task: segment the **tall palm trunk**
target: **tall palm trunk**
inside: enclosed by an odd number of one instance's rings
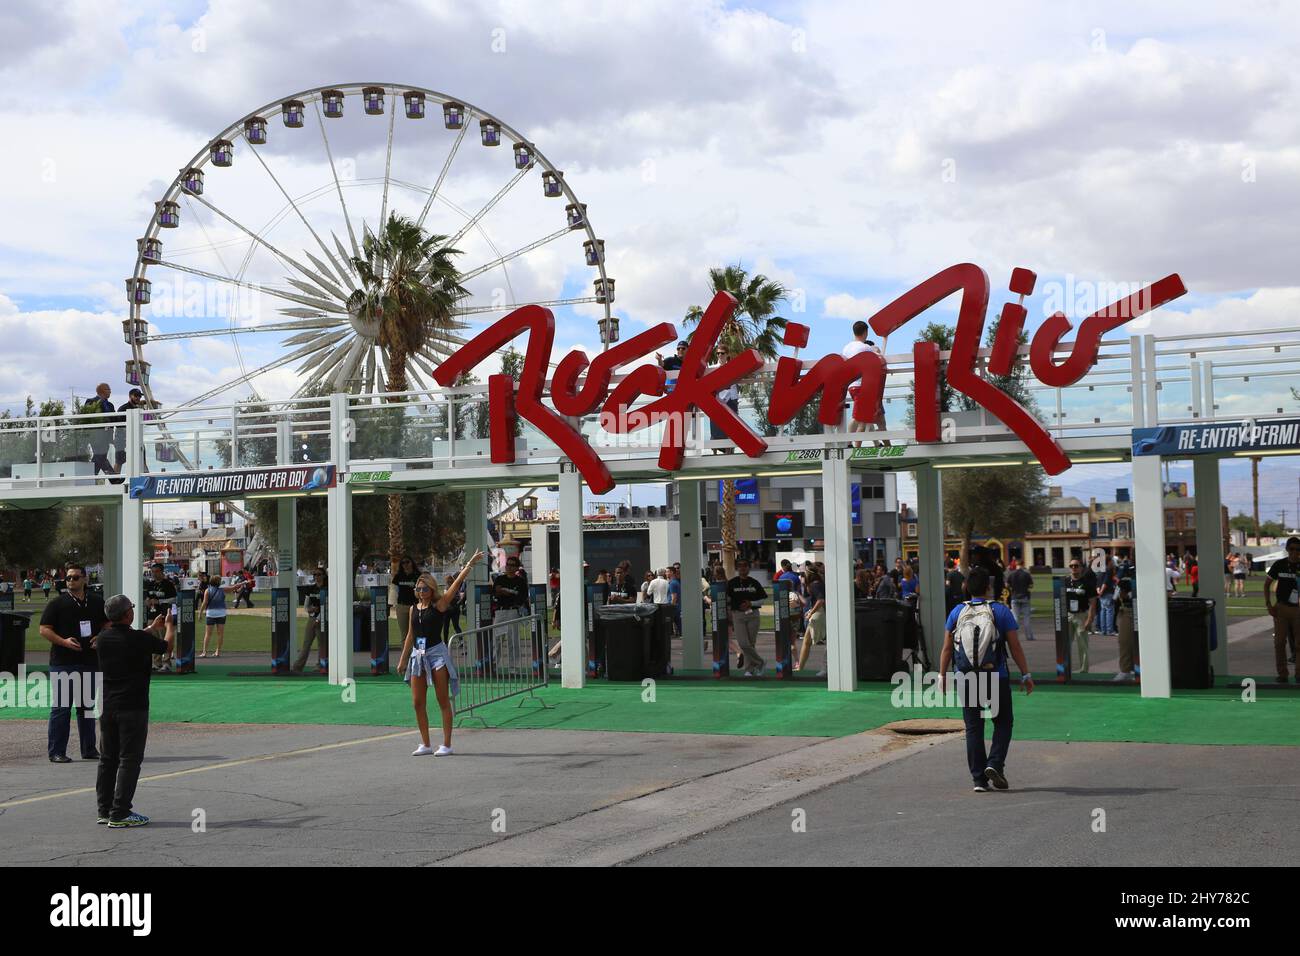
[[[725,479],[723,483],[723,499],[721,503],[720,516],[723,566],[728,579],[735,576],[735,562],[737,550],[737,532],[736,485],[734,479]]]
[[[390,494],[387,499],[387,525],[390,563],[392,571],[396,572],[405,553],[404,536],[403,503],[401,494]],[[406,353],[398,346],[393,346],[388,349],[389,380],[385,389],[390,392],[401,392],[407,390],[406,363]],[[400,400],[396,395],[389,401],[396,402]]]

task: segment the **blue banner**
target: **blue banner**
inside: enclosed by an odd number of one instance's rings
[[[1205,454],[1228,454],[1240,452],[1300,449],[1300,419],[1276,419],[1263,422],[1248,420],[1232,423],[1175,425],[1132,429],[1132,455],[1137,456],[1157,455],[1175,457]]]
[[[172,475],[162,474],[131,478],[130,497],[134,499],[154,500],[161,499],[225,499],[255,494],[299,494],[334,487],[336,480],[335,465],[307,465],[291,467]]]

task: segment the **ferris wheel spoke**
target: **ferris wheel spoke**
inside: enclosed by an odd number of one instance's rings
[[[518,303],[484,306],[476,306],[456,309],[452,314],[459,315],[481,314],[500,312],[508,312],[523,307]],[[541,306],[548,308],[580,304],[598,303],[598,299],[593,296],[560,299],[526,304]]]
[[[319,97],[313,101],[318,119],[318,123],[334,182],[353,250],[356,258],[361,258],[360,250],[357,244],[356,237],[338,176],[325,128],[324,119],[321,111]]]
[[[459,280],[462,284],[506,262],[532,251],[572,232],[571,228],[567,226],[551,234],[475,268],[461,275]]]
[[[236,334],[312,330],[309,334],[316,335],[320,329],[341,325],[341,321],[336,318],[321,318],[254,326],[240,326],[156,334],[149,334],[149,342],[184,340],[195,338],[220,336]]]
[[[530,171],[530,166],[520,170],[472,217],[463,226],[456,234],[443,243],[439,250],[451,248],[461,239]]]
[[[256,244],[265,248],[285,264],[294,268],[314,281],[318,288],[301,290],[314,295],[324,294],[337,296],[341,299],[346,299],[347,295],[333,283],[279,249],[264,238],[248,228],[202,196],[192,197],[233,226],[246,234]],[[247,267],[247,258],[240,272],[241,276]]]
[[[290,208],[296,214],[318,245],[327,259],[331,261],[338,278],[349,287],[349,291],[355,291],[356,287],[353,283],[351,273],[349,269],[333,260],[333,254],[311,225],[299,207],[262,157],[259,151],[254,149],[250,151],[286,200],[287,206],[286,213]],[[304,254],[323,272],[330,273],[323,263],[304,250]]]
[[[365,357],[368,341],[358,335],[348,347],[345,353],[344,358],[336,369],[331,381],[335,391],[350,391],[349,384],[357,378],[358,372]]]
[[[348,344],[345,340],[347,332],[341,332],[320,343],[313,349],[305,346],[302,354],[308,356],[304,362],[300,365],[298,370],[302,375],[314,370],[318,377],[322,377],[324,372],[334,367],[346,351]]]
[[[173,269],[216,281],[231,284],[314,308],[326,313],[347,315],[346,308],[337,303],[302,295],[273,287],[217,274],[165,260],[159,260],[151,264]]]
[[[209,390],[177,407],[186,408],[201,404],[259,375],[275,370],[291,363],[307,353],[307,349],[301,349],[287,354],[224,384]],[[153,413],[160,418],[166,418],[166,413]],[[307,348],[321,348],[320,344],[314,343]]]
[[[323,352],[319,356],[300,366],[299,372],[303,372],[310,368],[313,376],[317,382],[332,385],[333,374],[340,364],[347,358],[351,344],[343,341],[331,349]]]
[[[377,363],[377,359],[376,355],[377,347],[372,346],[367,349],[366,358],[365,370],[363,378],[363,388],[366,393],[374,393],[375,387]]]
[[[383,184],[383,192],[379,222],[379,229],[383,230],[387,217],[387,213],[393,145],[394,124],[396,113],[396,93],[390,91],[389,98],[389,123],[384,177]]]
[[[456,154],[469,128],[469,117],[466,117],[458,134],[446,158],[439,174],[416,223],[417,227],[422,227],[433,203],[439,192]]]

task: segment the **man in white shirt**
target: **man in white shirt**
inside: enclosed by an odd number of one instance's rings
[[[883,359],[884,354],[881,348],[867,338],[870,329],[867,321],[859,320],[854,323],[853,330],[854,339],[841,350],[842,358],[848,359],[864,351],[872,351]],[[868,423],[858,421],[850,415],[848,432],[865,432],[868,428]],[[886,430],[883,403],[878,410],[874,425],[879,430]],[[856,399],[861,384],[850,388],[849,392],[850,402]],[[860,447],[861,442],[855,442],[855,446]]]
[[[1183,576],[1176,568],[1167,566],[1165,570],[1167,595],[1175,592],[1175,588],[1176,582]]]
[[[652,602],[657,605],[670,603],[668,573],[667,569],[659,569],[658,573],[654,580],[649,583],[647,587],[648,594]]]

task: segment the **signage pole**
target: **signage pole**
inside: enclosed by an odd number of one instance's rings
[[[385,675],[390,672],[389,663],[390,644],[389,637],[389,619],[388,590],[387,586],[372,586],[370,590],[371,606],[371,675]]]
[[[291,658],[291,636],[294,619],[294,606],[291,600],[291,593],[288,588],[276,587],[271,590],[271,603],[272,609],[271,626],[272,674],[289,674]]]
[[[776,658],[775,674],[778,679],[789,680],[793,675],[793,659],[791,633],[792,627],[789,602],[791,590],[787,581],[775,581],[773,587]]]
[[[729,611],[726,594],[726,582],[713,581],[710,586],[712,605],[711,609],[713,673],[714,678],[725,678],[729,676]]]
[[[1217,645],[1211,652],[1211,665],[1216,675],[1229,674],[1226,602],[1226,590],[1221,570],[1225,556],[1220,487],[1219,459],[1212,456],[1198,456],[1193,459],[1195,496],[1196,556],[1200,571],[1199,580],[1199,596],[1214,601]]]
[[[195,624],[197,601],[197,592],[193,589],[184,589],[178,592],[176,642],[173,652],[176,662],[176,674],[187,674],[195,672]]]
[[[1054,633],[1056,658],[1056,682],[1065,683],[1071,680],[1072,674],[1070,633],[1064,597],[1065,579],[1053,575],[1052,582]]]

